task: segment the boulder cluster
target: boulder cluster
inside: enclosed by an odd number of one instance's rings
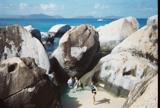
[[[78,26],[72,27],[66,24],[61,24],[55,25],[47,32],[41,32],[31,26],[27,26],[23,27],[19,25],[13,25],[0,28],[0,108],[62,108],[59,90],[64,87],[69,77],[73,77],[75,76],[80,79],[83,85],[87,85],[91,83],[91,79],[95,81],[97,85],[116,96],[125,97],[127,98],[122,108],[151,107],[157,108],[158,93],[157,91],[158,57],[158,17],[156,16],[149,17],[145,26],[140,28],[137,19],[133,17],[122,18],[100,27],[96,28],[87,24],[83,24]],[[52,46],[50,51],[51,52],[46,51],[48,44],[53,45],[56,37],[60,38],[57,48],[55,50]]]

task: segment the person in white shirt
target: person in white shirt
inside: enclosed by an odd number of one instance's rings
[[[69,88],[73,88],[74,84],[73,76],[72,78],[71,76],[67,82],[67,83],[69,87]]]

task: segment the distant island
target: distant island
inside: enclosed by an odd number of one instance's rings
[[[74,18],[97,18],[93,16],[77,16],[75,17],[71,17]]]
[[[51,15],[53,16],[44,14],[39,13],[41,14],[37,14],[23,15],[1,15],[0,18],[12,18],[23,19],[21,18],[28,19],[60,19],[67,18],[60,15]],[[76,18],[85,19],[118,19],[123,17],[125,16],[102,16],[104,17],[100,16],[99,17],[97,16],[74,16],[76,17],[71,17],[71,19],[78,19]],[[138,18],[141,19],[147,19],[145,18]]]
[[[27,15],[23,16],[21,17],[23,18],[63,18],[63,17],[59,15],[49,16],[51,15],[41,14],[32,14],[30,15],[25,16]]]
[[[59,15],[54,15],[52,16],[44,14],[31,14],[29,15],[4,15],[0,16],[0,18],[20,18],[33,19],[38,19],[36,18],[41,19],[46,19],[57,18],[55,19],[61,18],[65,18]]]

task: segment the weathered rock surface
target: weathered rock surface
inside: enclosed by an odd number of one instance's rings
[[[104,84],[104,88],[109,91],[110,91],[117,96],[119,96],[126,97],[131,89],[132,89],[137,82],[141,81],[141,79],[147,77],[145,76],[151,72],[155,74],[157,71],[157,66],[154,65],[156,64],[151,64],[149,60],[147,60],[144,58],[133,56],[132,54],[125,52],[120,52],[122,53],[111,54],[102,58],[95,68],[91,71],[89,72],[81,78],[82,83],[85,85],[89,84],[92,79]]]
[[[64,24],[58,24],[53,26],[49,29],[48,33],[49,32],[50,33],[54,33],[56,35],[53,37],[60,37],[66,32],[71,29],[70,25]]]
[[[89,75],[89,73],[92,77],[96,75],[96,77],[98,81],[104,83],[104,88],[110,91],[119,96],[127,96],[130,90],[134,87],[136,83],[140,82],[142,79],[146,79],[149,74],[150,78],[151,76],[156,74],[158,70],[157,71],[158,51],[158,40],[157,42],[158,36],[158,29],[157,25],[149,25],[142,28],[131,35],[118,45],[112,50],[111,54],[108,55],[102,58],[95,68],[91,71],[82,77],[83,83],[87,83],[92,79]]]
[[[23,27],[16,25],[12,25],[14,26],[8,26],[4,28],[0,28],[0,60],[2,60],[13,57],[17,56],[18,57],[29,57],[34,58],[37,64],[44,69],[46,69],[48,73],[50,66],[48,57],[43,46],[40,42],[39,40],[34,37],[32,37],[30,33],[25,29]]]
[[[147,60],[144,58],[133,56],[132,54],[124,52],[120,52],[122,53],[114,54],[110,55],[105,58],[102,59],[101,64],[102,62],[101,69],[99,79],[105,83],[105,88],[110,91],[117,95],[118,96],[124,96],[126,97],[131,89],[134,87],[137,82],[141,81],[141,79],[145,78],[147,74],[148,75],[151,72],[155,74],[157,71],[157,67],[155,64],[151,64],[149,60]]]
[[[149,74],[134,86],[131,90],[126,101],[123,106],[123,108],[138,108],[138,107],[142,108],[146,107],[150,108],[152,107],[157,108],[158,106],[158,76],[156,71],[156,73],[150,72]],[[149,34],[150,39],[149,43],[145,37],[143,40],[146,42],[144,43],[148,43],[148,44],[149,45],[144,47],[149,47],[151,49],[153,48],[156,49],[156,50],[152,50],[154,52],[150,52],[149,49],[146,48],[144,52],[142,53],[148,53],[148,54],[153,57],[147,58],[151,60],[151,61],[155,60],[156,63],[158,59],[158,56],[156,51],[157,49],[158,51],[158,46],[156,45],[157,43],[157,39],[156,41],[153,37],[153,35],[156,35],[156,39],[158,38],[157,27],[158,29],[158,17],[156,16],[152,16],[148,18],[147,23],[148,26],[152,26],[152,27],[156,32],[156,34],[153,33]],[[155,43],[154,45],[150,43],[152,42],[156,42]],[[152,58],[156,58],[154,59],[152,60]]]
[[[30,25],[26,26],[23,27],[32,34],[32,36],[36,38],[41,42],[41,34],[39,30],[34,28]]]
[[[42,42],[44,45],[47,44],[54,44],[54,39],[55,33],[49,32],[51,33],[47,32],[41,32],[41,36],[43,36],[41,38]]]
[[[150,25],[152,26],[146,26],[134,33],[128,38],[124,40],[121,44],[117,45],[112,51],[112,53],[123,52],[129,52],[135,55],[138,55],[148,59],[152,61],[153,62],[157,62],[158,58],[158,53],[157,55],[158,49],[158,27],[153,25],[154,26]]]
[[[73,76],[75,75],[80,76],[86,72],[86,71],[89,67],[93,59],[99,48],[98,34],[91,26],[87,25],[81,25],[72,29],[65,33],[61,39],[60,40],[59,47],[53,52],[52,57],[55,57],[58,61],[63,69],[66,70],[66,71],[69,76]]]
[[[53,83],[60,87],[61,87],[65,86],[67,81],[69,78],[67,74],[63,68],[61,66],[58,61],[55,57],[52,57],[50,60],[51,67],[50,68],[50,74],[54,76]]]
[[[158,108],[158,75],[154,76],[155,75],[151,75],[141,81],[135,85],[135,86],[131,91],[129,94],[129,95],[124,105],[123,104],[123,108]]]
[[[42,34],[42,41],[45,47],[49,54],[49,56],[51,52],[52,53],[55,49],[56,46],[57,48],[57,42],[59,42],[59,39],[57,38],[61,38],[63,35],[65,33],[69,30],[71,29],[70,25],[64,24],[58,24],[53,26],[52,26],[49,31],[45,33],[44,32],[40,33]]]
[[[158,15],[154,15],[154,16],[149,17],[147,21],[147,25],[157,25],[158,23]]]
[[[139,26],[139,24],[137,20],[135,19],[137,18],[131,17],[125,17],[127,18],[122,18],[118,20],[117,20],[105,25],[98,28],[97,29],[97,30],[99,34],[100,47],[101,51],[105,52],[109,52],[117,45],[134,32],[138,30]]]
[[[41,68],[38,67],[35,63],[34,59],[30,58],[23,58],[21,59],[16,57],[12,57],[14,58],[11,58],[1,62],[0,65],[0,98],[8,108],[54,108],[58,108],[59,101],[58,98],[57,90],[56,86],[51,83],[48,77],[45,73],[45,70]]]

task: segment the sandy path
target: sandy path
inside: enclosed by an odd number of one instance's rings
[[[104,91],[100,90],[98,90],[98,92],[96,96],[96,103],[95,105],[93,104],[91,90],[90,92],[89,88],[85,88],[85,90],[79,91],[78,91],[74,93],[73,90],[71,90],[67,93],[62,96],[62,102],[63,108],[121,108],[121,107],[123,104],[125,100],[125,98],[119,98],[115,97],[108,93]]]

